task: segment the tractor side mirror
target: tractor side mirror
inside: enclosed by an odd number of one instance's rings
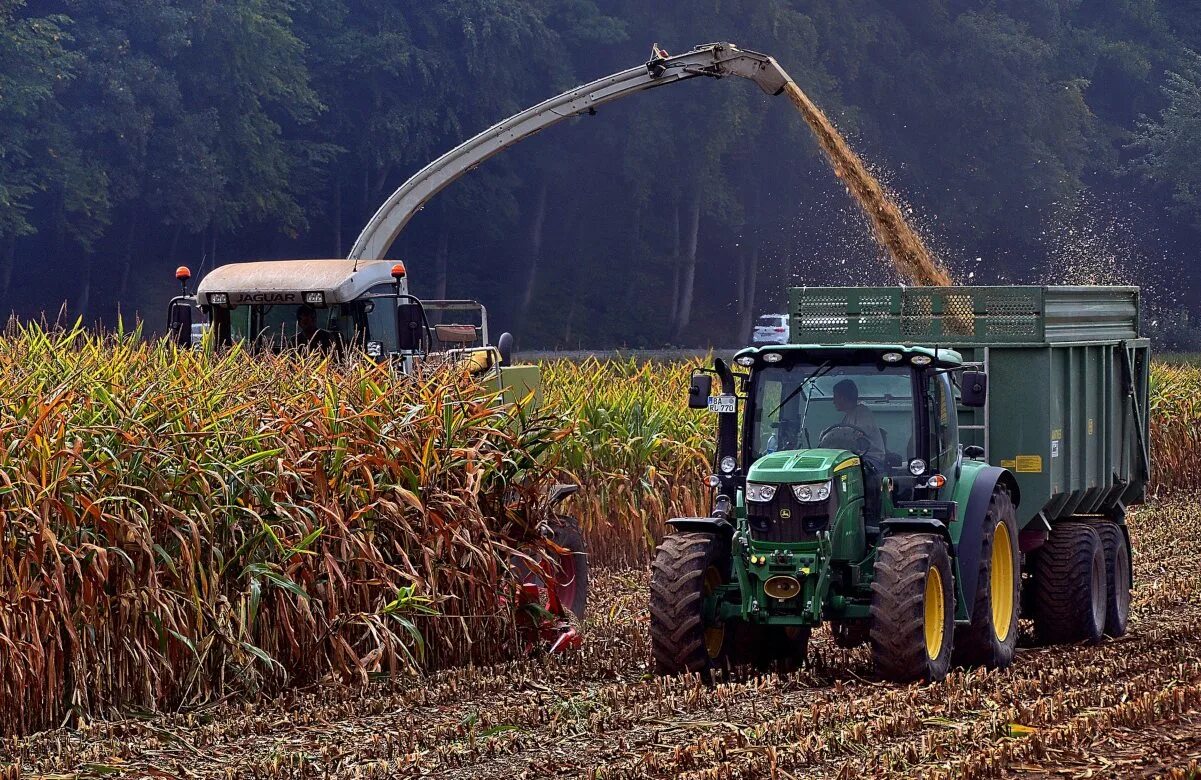
[[[504,332],[499,337],[497,341],[496,348],[499,354],[501,366],[507,366],[512,365],[513,353],[515,341],[514,336],[508,332]]]
[[[171,339],[181,347],[190,347],[192,343],[192,334],[193,312],[190,302],[181,300],[171,302],[168,318],[168,332]]]
[[[979,371],[965,371],[962,376],[961,387],[961,401],[964,406],[978,408],[985,406],[987,399],[988,379],[986,373]]]
[[[694,373],[691,377],[688,402],[689,408],[694,409],[708,409],[708,401],[712,388],[712,376],[702,373]]]
[[[421,351],[424,344],[424,333],[425,321],[420,303],[398,303],[397,313],[398,351],[412,353]]]

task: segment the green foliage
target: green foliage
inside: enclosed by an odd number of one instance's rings
[[[1132,145],[1142,153],[1132,164],[1132,168],[1149,180],[1170,189],[1177,210],[1188,217],[1196,226],[1201,227],[1201,55],[1188,50],[1181,71],[1170,73],[1162,92],[1169,103],[1156,120],[1145,119],[1140,122]]]
[[[475,132],[556,92],[644,60],[653,41],[674,53],[701,41],[728,40],[775,55],[915,214],[954,272],[978,271],[975,281],[1034,279],[1067,208],[1093,188],[1146,198],[1164,232],[1201,229],[1196,200],[1196,48],[1201,47],[1198,1],[916,0],[899,4],[869,0],[684,0],[660,5],[628,0],[454,0],[432,3],[344,0],[84,0],[69,3],[2,0],[0,12],[0,299],[30,315],[80,293],[60,286],[86,263],[110,286],[99,309],[160,311],[173,267],[270,256],[342,254],[388,193],[414,171]],[[575,120],[489,162],[444,193],[408,228],[394,254],[410,259],[417,291],[482,297],[501,328],[521,328],[524,345],[734,343],[749,315],[765,311],[788,282],[835,283],[885,280],[875,244],[794,111],[746,84],[698,82],[603,109],[603,118]],[[695,284],[686,281],[693,212],[700,207]],[[676,334],[672,321],[688,288],[695,296],[688,328]],[[985,267],[967,266],[959,255],[990,257]]]

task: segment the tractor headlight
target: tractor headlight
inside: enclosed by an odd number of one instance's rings
[[[313,292],[305,292],[303,296],[305,304],[321,307],[325,305],[325,293],[322,291],[315,291]]]
[[[765,363],[774,364],[782,362],[784,355],[777,352],[769,352],[761,355],[762,359]]]
[[[735,458],[731,456],[726,456],[721,459],[719,466],[722,473],[726,474],[730,474],[734,472],[737,466],[737,462]]]
[[[219,306],[226,306],[229,302],[229,293],[208,293],[208,301],[210,305]]]
[[[757,503],[766,503],[772,501],[777,491],[777,485],[749,483],[746,486],[745,496],[747,501]]]
[[[920,476],[925,473],[928,464],[922,459],[915,458],[909,462],[908,469],[913,476]]]
[[[794,485],[792,488],[794,495],[799,502],[820,502],[829,499],[832,491],[832,482],[828,481],[823,483],[817,483]]]
[[[743,367],[753,367],[755,363],[755,358],[751,355],[744,355],[735,359],[736,364]]]

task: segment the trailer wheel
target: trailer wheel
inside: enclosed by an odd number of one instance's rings
[[[589,581],[588,557],[585,540],[578,521],[572,517],[558,514],[551,523],[551,541],[558,547],[563,548],[564,552],[557,553],[554,563],[554,584],[559,604],[568,610],[577,618],[583,618],[586,610]]]
[[[957,627],[955,635],[955,663],[963,665],[982,665],[991,668],[1004,668],[1012,663],[1017,644],[1020,603],[1020,569],[1015,509],[1008,486],[998,484],[994,489],[987,512],[982,520],[984,527],[974,606],[970,625]]]
[[[1091,525],[1069,522],[1053,527],[1047,542],[1039,549],[1035,564],[1035,601],[1034,620],[1036,636],[1045,643],[1101,642],[1105,627],[1107,588],[1106,565],[1103,544],[1097,531]]]
[[[899,534],[885,538],[878,548],[872,590],[870,639],[876,668],[886,678],[900,682],[922,679],[932,681],[942,679],[950,668],[954,635],[954,593],[951,564],[946,544],[942,537],[934,534]]]
[[[730,568],[728,544],[717,536],[705,533],[687,532],[668,535],[659,545],[652,566],[650,589],[650,632],[656,669],[659,674],[677,674],[687,672],[707,673],[724,660],[726,649],[726,633],[724,625],[705,625],[705,600],[727,581]]]
[[[1125,533],[1116,523],[1108,522],[1096,526],[1101,539],[1105,556],[1107,579],[1105,634],[1111,637],[1119,637],[1125,635],[1128,627],[1131,589],[1130,570],[1130,552]]]

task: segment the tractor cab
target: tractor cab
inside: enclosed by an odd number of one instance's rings
[[[391,360],[411,369],[414,360],[435,355],[464,359],[477,370],[507,364],[513,338],[504,333],[494,346],[489,339],[487,311],[479,302],[467,300],[421,300],[409,294],[404,264],[361,260],[286,260],[229,264],[215,269],[204,277],[193,296],[186,291],[191,272],[182,267],[176,274],[185,291],[171,302],[168,319],[171,336],[183,346],[193,341],[192,315],[197,308],[207,319],[210,342],[218,348],[241,344],[254,351],[280,352],[319,349],[340,354],[357,353],[378,361]]]
[[[799,503],[819,503],[831,497],[835,470],[843,482],[862,479],[863,523],[868,536],[878,534],[882,520],[900,503],[938,499],[953,494],[961,455],[956,413],[955,376],[965,370],[958,352],[917,347],[872,345],[820,346],[789,345],[745,350],[736,355],[735,366],[750,370],[744,375],[745,407],[739,458],[746,480],[743,492],[749,517],[758,518],[760,526],[775,519],[761,511],[772,486],[790,488]],[[971,384],[982,382],[982,375],[972,371]],[[808,490],[809,501],[800,498]]]

